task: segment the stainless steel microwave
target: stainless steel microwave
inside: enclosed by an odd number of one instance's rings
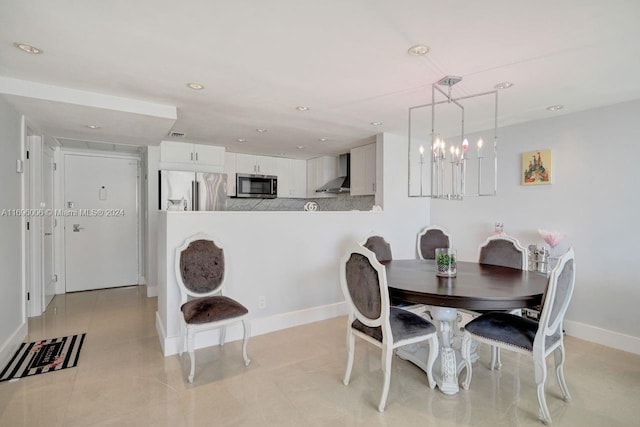
[[[238,173],[236,176],[236,197],[243,198],[277,198],[277,176],[267,175],[243,174]]]

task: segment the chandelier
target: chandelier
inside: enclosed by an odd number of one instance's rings
[[[408,147],[409,173],[409,197],[427,197],[450,200],[461,200],[468,196],[495,196],[497,192],[497,136],[498,90],[474,94],[467,94],[460,91],[454,92],[454,86],[463,79],[456,76],[446,76],[432,85],[432,103],[409,107],[409,143]],[[474,131],[469,134],[465,134],[465,125],[473,127]]]

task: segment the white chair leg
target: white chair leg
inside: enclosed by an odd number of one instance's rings
[[[243,324],[244,332],[242,348],[244,362],[246,367],[247,366],[249,365],[251,361],[248,357],[247,352],[247,346],[248,340],[250,336],[250,323],[248,319],[244,319],[242,322]]]
[[[224,346],[225,342],[226,334],[226,326],[221,326],[220,329],[220,346]]]
[[[554,356],[556,368],[556,373],[559,385],[560,386],[564,402],[565,401],[570,401],[571,397],[564,377],[563,367],[565,359],[565,355],[564,346],[560,345],[554,352]]]
[[[534,360],[534,367],[535,379],[537,386],[537,395],[540,409],[539,413],[539,417],[542,422],[546,424],[551,424],[551,419],[549,411],[547,406],[545,394],[546,366],[545,360],[543,356],[541,360]]]
[[[391,365],[393,353],[393,349],[390,347],[384,347],[382,353],[382,367],[384,378],[383,388],[379,405],[379,412],[384,412],[386,404],[390,383],[391,369]]]
[[[191,363],[190,372],[188,379],[189,383],[193,382],[195,370],[195,362],[194,339],[194,332],[192,328],[187,328],[187,345]]]
[[[470,389],[469,388],[472,376],[471,348],[473,341],[469,335],[465,334],[462,341],[461,350],[462,355],[466,370],[466,375],[464,380],[462,383],[462,387],[466,390]]]
[[[491,354],[490,369],[493,370],[499,370],[501,367],[500,350],[501,349],[495,346],[491,346]]]
[[[348,358],[346,370],[343,382],[346,386],[349,384],[351,374],[354,360],[354,354],[355,338],[350,329],[348,329],[347,334],[347,342]]]
[[[433,367],[438,356],[439,352],[439,345],[437,335],[434,335],[429,341],[429,357],[427,363],[427,372],[429,387],[434,390],[436,383],[433,374]]]

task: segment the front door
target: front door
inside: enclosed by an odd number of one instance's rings
[[[64,196],[65,242],[65,266],[66,292],[134,285],[138,283],[138,160],[129,158],[108,157],[74,154],[65,154]]]

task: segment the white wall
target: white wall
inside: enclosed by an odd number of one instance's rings
[[[493,230],[494,221],[503,221],[506,233],[516,236],[525,246],[544,243],[537,233],[538,228],[557,230],[569,235],[559,249],[575,247],[577,274],[575,293],[567,314],[566,330],[569,334],[640,354],[640,325],[637,312],[640,299],[640,275],[637,270],[640,260],[638,245],[640,238],[640,197],[637,190],[639,163],[637,146],[640,135],[640,101],[617,105],[499,129],[499,184],[497,197],[469,198],[461,202],[432,200],[432,223],[446,227],[451,233],[461,259],[476,260],[478,246]],[[552,149],[553,185],[521,186],[521,153],[538,149]]]
[[[158,219],[158,178],[159,146],[148,146],[145,161],[147,179],[145,213],[146,222],[145,267],[145,278],[147,286],[147,297],[157,296],[158,284],[158,267],[157,263],[158,257],[157,223]]]
[[[25,300],[23,296],[23,276],[22,271],[23,265],[22,258],[24,246],[22,231],[23,218],[19,216],[10,216],[2,215],[0,219],[0,258],[2,277],[2,282],[0,286],[0,367],[11,356],[17,344],[21,342],[26,335]],[[22,132],[21,117],[8,104],[4,99],[0,96],[0,186],[2,197],[0,211],[6,209],[22,209],[22,179],[23,175],[16,172],[16,159],[23,159],[22,152]]]
[[[384,202],[384,211],[378,212],[162,212],[158,222],[159,230],[166,224],[166,235],[159,231],[158,236],[159,273],[158,308],[158,331],[166,355],[177,352],[179,296],[174,269],[174,251],[187,237],[202,231],[222,241],[227,263],[227,294],[247,306],[251,314],[253,335],[259,334],[344,313],[344,299],[339,286],[339,260],[348,244],[374,231],[384,236],[390,243],[395,258],[415,258],[416,233],[428,222],[429,208],[426,199],[411,199],[407,197],[407,151],[406,138],[386,134],[378,139],[378,154],[382,154],[382,169],[384,184],[378,198]],[[214,343],[216,338],[215,333],[196,342],[197,347]],[[258,296],[266,297],[267,306],[263,310],[258,308]],[[229,331],[229,339],[237,339],[240,335],[240,329]]]

